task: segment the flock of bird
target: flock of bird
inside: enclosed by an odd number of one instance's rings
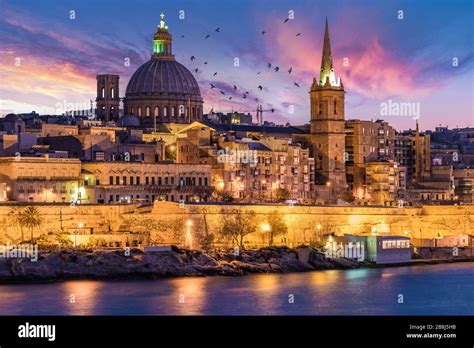
[[[238,94],[242,99],[246,99],[250,95],[250,91],[240,91],[238,87],[233,83],[233,91]],[[227,97],[228,100],[232,100],[234,96],[227,96],[224,90],[220,89],[216,87],[217,83],[210,83],[210,88],[211,90],[215,89],[219,90],[220,94]],[[280,67],[270,62],[266,64],[267,70],[272,70],[276,73],[280,72]],[[260,84],[256,87],[261,93],[264,89],[267,90],[267,88]],[[204,36],[204,40],[211,38],[211,33],[209,33]],[[193,54],[190,58],[191,62],[196,62],[196,58]],[[196,74],[202,71],[197,67],[193,69]],[[287,71],[288,74],[292,74],[293,70],[293,67],[290,67]],[[214,33],[220,33],[221,28],[217,27],[214,31]],[[261,36],[264,36],[268,32],[265,30],[261,30]],[[293,82],[293,86],[300,88],[300,86],[297,82]],[[291,18],[285,18],[284,23],[287,23]],[[215,77],[218,75],[218,72],[214,72],[212,76]],[[296,37],[303,35],[299,31],[296,35]],[[259,75],[263,72],[258,70],[257,75]],[[203,64],[208,65],[208,61],[204,61]],[[259,98],[255,98],[255,102],[259,102]],[[180,36],[184,39],[185,34]]]

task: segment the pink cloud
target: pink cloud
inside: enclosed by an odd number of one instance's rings
[[[392,97],[399,97],[405,99],[416,97],[421,98],[430,94],[438,88],[438,84],[434,85],[432,81],[420,85],[418,78],[421,73],[423,66],[419,63],[401,60],[383,46],[375,33],[369,38],[365,37],[362,48],[360,42],[349,41],[345,42],[345,33],[339,33],[336,25],[332,31],[330,25],[331,44],[336,76],[340,76],[347,90],[368,98],[381,99]],[[274,33],[266,38],[267,49],[273,52],[280,64],[293,67],[294,76],[303,81],[308,90],[314,76],[318,79],[322,52],[324,29],[324,23],[320,24],[321,30],[317,32],[306,23],[296,22],[289,24],[279,23],[273,26]],[[343,65],[345,57],[349,62],[348,66]],[[296,37],[297,32],[301,32],[302,36]],[[343,38],[343,42],[336,42],[339,38]],[[345,49],[338,50],[341,46]]]

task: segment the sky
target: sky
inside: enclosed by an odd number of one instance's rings
[[[133,72],[150,58],[152,51],[152,39],[162,12],[173,39],[173,52],[178,60],[192,72],[199,84],[204,101],[204,112],[254,111],[259,101],[265,110],[264,119],[282,124],[302,125],[309,122],[309,90],[314,77],[319,78],[325,19],[328,19],[335,73],[342,79],[346,92],[346,119],[374,120],[382,118],[399,130],[413,128],[417,118],[421,129],[432,129],[440,125],[454,127],[474,126],[474,40],[474,0],[385,1],[367,0],[340,1],[294,0],[137,0],[131,1],[109,0],[15,0],[0,0],[0,111],[52,113],[73,107],[77,109],[89,108],[90,101],[96,98],[96,75],[106,73],[120,74],[120,96],[124,96],[127,83]],[[399,106],[409,102],[418,113],[410,112],[406,115],[397,115],[395,110],[387,114],[385,106]],[[246,91],[248,98],[241,98]]]

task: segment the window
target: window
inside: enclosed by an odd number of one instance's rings
[[[145,178],[145,184],[148,185],[149,185],[149,178],[147,175]]]
[[[113,176],[109,176],[109,185],[113,185]]]
[[[334,100],[334,115],[338,114],[337,113],[337,102],[338,101]]]
[[[116,185],[120,185],[120,178],[121,177],[117,176],[116,175],[115,180]]]
[[[115,92],[113,87],[112,86],[110,93],[111,98],[115,98]]]
[[[102,98],[105,98],[105,88],[103,87],[102,86],[101,93]]]
[[[150,108],[148,105],[146,108],[146,117],[149,117],[150,115]]]
[[[140,178],[138,175],[136,178],[136,185],[140,185]]]
[[[123,183],[121,184],[126,185],[127,185],[127,177],[125,176],[123,176],[122,181],[123,179]]]
[[[164,117],[168,116],[168,108],[166,105],[163,109],[163,115]]]
[[[138,116],[142,116],[142,109],[140,106],[137,108]]]
[[[130,176],[130,185],[134,185],[134,180],[133,176]]]
[[[159,116],[159,107],[157,106],[155,106],[154,111],[154,116],[157,117]]]

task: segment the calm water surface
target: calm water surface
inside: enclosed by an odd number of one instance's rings
[[[0,315],[215,315],[375,315],[474,315],[474,263],[452,264],[378,269],[369,269],[318,271],[308,273],[257,275],[234,277],[183,278],[159,280],[95,281],[70,281],[47,284],[13,285],[0,285]],[[398,294],[403,294],[404,303],[398,303]],[[71,295],[75,295],[75,303],[70,303]],[[290,295],[294,295],[294,303],[289,303]]]

